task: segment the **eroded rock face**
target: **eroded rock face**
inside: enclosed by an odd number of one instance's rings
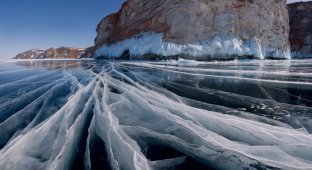
[[[60,47],[62,48],[51,48],[45,51],[44,58],[57,59],[67,58],[74,59],[80,58],[80,57],[83,53],[84,55],[85,49],[81,48],[82,49],[74,48]]]
[[[77,48],[65,47],[61,47],[59,48],[52,48],[45,50],[43,50],[33,49],[19,54],[15,57],[13,58],[18,59],[71,59],[88,58],[92,58],[94,54],[94,47],[86,48]]]
[[[293,3],[288,5],[290,22],[290,38],[291,50],[293,58],[312,58],[312,2],[299,2],[297,3]]]
[[[36,49],[31,49],[31,50],[24,52],[20,53],[13,58],[15,59],[40,59],[44,58],[44,50]]]
[[[95,42],[96,48],[107,47],[145,33],[162,33],[162,41],[177,44],[175,45],[195,44],[210,41],[214,41],[217,37],[221,37],[221,44],[232,39],[238,39],[239,43],[231,42],[230,46],[237,46],[243,50],[245,46],[251,51],[256,50],[261,51],[261,55],[257,56],[267,58],[272,57],[289,58],[289,49],[288,34],[289,30],[288,19],[288,14],[285,0],[189,0],[127,0],[122,6],[119,12],[112,14],[106,17],[98,24]],[[199,54],[222,54],[223,45],[219,48],[213,48],[212,52]],[[97,55],[108,55],[108,57],[117,57],[109,53],[110,49],[98,51]],[[249,45],[249,40],[252,40],[260,46]],[[156,50],[147,49],[146,53],[152,53]],[[245,55],[255,55],[255,52],[248,52]],[[189,50],[183,48],[182,53]],[[134,51],[130,48],[130,53]],[[162,55],[166,53],[158,52]],[[228,53],[231,55],[237,53]],[[168,50],[167,46],[164,50]],[[243,53],[237,55],[244,55]]]
[[[90,47],[86,48],[84,52],[80,57],[81,58],[93,58],[95,53],[95,46]]]

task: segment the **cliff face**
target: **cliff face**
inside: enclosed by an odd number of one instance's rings
[[[97,56],[101,55],[107,57],[117,57],[128,52],[133,56],[151,53],[167,56],[182,54],[201,56],[224,56],[229,57],[234,55],[241,56],[251,56],[261,58],[277,57],[284,58],[289,57],[289,49],[288,34],[289,30],[288,21],[288,14],[285,0],[195,0],[127,0],[118,12],[105,17],[98,25],[95,43],[97,49]],[[139,43],[139,47],[134,45]],[[141,44],[139,41],[145,41]]]
[[[95,46],[91,46],[93,47],[86,48],[84,52],[80,57],[81,58],[93,58],[95,53]]]
[[[61,47],[59,48],[52,48],[45,50],[41,50],[33,49],[19,54],[13,59],[71,59],[88,58],[92,58],[94,53],[94,47],[86,48],[88,49],[80,48]]]
[[[288,5],[290,22],[290,40],[292,56],[295,58],[312,58],[312,2],[299,2],[297,3],[293,3]]]
[[[15,56],[14,59],[40,59],[44,58],[44,50],[36,49],[31,49],[31,50],[21,53]]]
[[[80,58],[80,57],[85,51],[85,49],[70,48],[64,47],[60,47],[62,48],[51,48],[45,51],[44,58],[57,59],[67,58],[74,59]]]

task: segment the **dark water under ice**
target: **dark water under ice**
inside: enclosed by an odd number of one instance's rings
[[[14,61],[0,61],[0,169],[151,169],[275,169],[311,169],[312,163],[312,60],[274,61],[255,61],[201,62],[184,60],[159,62],[125,61],[94,61],[62,60]]]

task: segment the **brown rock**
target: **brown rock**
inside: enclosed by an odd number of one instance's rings
[[[44,58],[55,59],[64,59],[62,58],[76,59],[80,58],[85,51],[85,49],[81,48],[77,48],[61,47],[59,48],[51,48],[45,51],[44,56]]]
[[[260,40],[262,52],[265,57],[286,57],[278,55],[283,55],[289,52],[288,32],[289,32],[287,7],[286,6],[286,0],[193,0],[126,0],[119,11],[104,18],[97,26],[97,36],[95,40],[95,45],[97,49],[103,46],[111,45],[126,39],[128,39],[145,32],[163,33],[163,41],[179,44],[185,44],[201,42],[216,36],[236,36],[245,41],[255,38]],[[272,54],[275,50],[283,52],[279,54]]]
[[[88,58],[92,58],[94,54],[95,50],[95,46],[84,49],[85,48],[81,48],[61,47],[59,48],[51,48],[46,50],[42,50],[34,49],[18,54],[14,59],[71,59]]]
[[[80,57],[81,58],[93,58],[95,54],[95,46],[91,46],[93,47],[86,48],[84,52]]]
[[[15,59],[40,59],[44,58],[44,50],[36,49],[31,49],[31,50],[24,52],[20,53],[13,58]]]
[[[292,56],[295,58],[312,58],[312,2],[298,2],[296,3],[288,4],[289,13],[290,21],[290,40]]]

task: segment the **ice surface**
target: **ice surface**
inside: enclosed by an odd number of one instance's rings
[[[241,169],[311,169],[312,165],[312,69],[312,60],[278,61],[260,61],[200,62],[180,59],[158,62],[134,62],[54,61],[18,62],[8,67],[0,67],[3,71],[17,76],[0,84],[0,169],[133,169]],[[17,73],[32,70],[27,76],[19,77]]]
[[[162,36],[163,38],[163,33],[145,33],[129,39],[127,39],[122,41],[108,46],[106,45],[96,51],[96,57],[103,56],[110,58],[119,57],[126,51],[129,50],[131,56],[140,56],[146,54],[155,54],[163,56],[172,56],[176,55],[185,54],[197,57],[210,56],[211,59],[217,58],[225,59],[229,56],[233,55],[240,56],[253,56],[254,58],[263,59],[267,57],[280,58],[290,59],[290,55],[289,51],[279,51],[275,49],[263,48],[259,39],[255,38],[245,41],[244,41],[237,37],[223,36],[218,36],[214,37],[202,42],[198,42],[189,44],[177,44],[163,41]]]

